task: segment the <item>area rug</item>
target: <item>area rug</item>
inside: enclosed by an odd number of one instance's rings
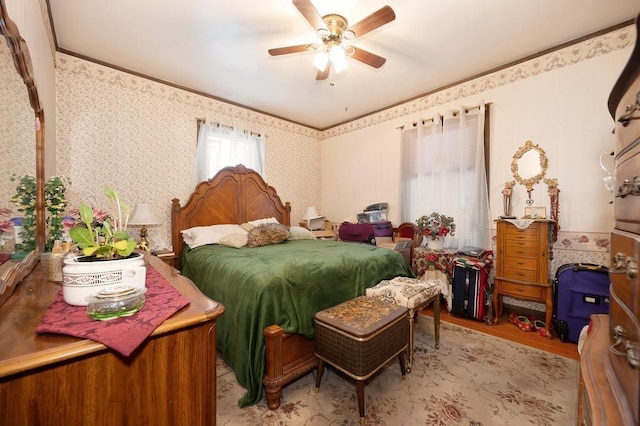
[[[365,383],[365,425],[471,425],[475,426],[512,425],[576,425],[577,415],[578,362],[573,360],[448,323],[441,323],[439,350],[434,347],[433,318],[420,316],[415,331],[414,366],[402,381],[398,360],[393,360]],[[236,381],[233,372],[220,360],[218,366],[217,391],[217,425],[360,425],[354,381],[332,368],[325,369],[319,392],[315,392],[315,371],[290,384],[283,390],[282,405],[278,410],[268,410],[265,400],[253,406],[239,408],[237,403],[245,391]]]

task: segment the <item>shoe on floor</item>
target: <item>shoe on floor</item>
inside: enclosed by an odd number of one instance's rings
[[[547,331],[546,330],[546,326],[544,322],[540,320],[534,320],[533,325],[534,328],[537,333],[538,334],[543,337],[548,337]]]
[[[533,325],[529,319],[525,316],[517,316],[516,320],[516,324],[520,330],[527,332],[531,332],[533,329]]]

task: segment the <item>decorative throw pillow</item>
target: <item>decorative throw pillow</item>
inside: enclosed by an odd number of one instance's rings
[[[236,224],[222,224],[220,225],[215,225],[196,227],[191,228],[181,231],[185,243],[192,249],[203,245],[212,244],[217,244],[221,238],[232,233],[245,233],[246,231]]]
[[[277,219],[275,217],[271,217],[269,218],[264,218],[251,221],[247,222],[250,224],[256,226],[263,224],[271,223],[275,223],[277,224],[279,223]]]
[[[290,240],[312,239],[316,239],[315,235],[309,230],[303,227],[297,226],[291,226],[289,229],[291,236],[289,239]]]
[[[247,245],[248,239],[248,233],[232,233],[221,238],[217,243],[221,245],[225,245],[237,248],[243,247]]]
[[[248,233],[247,247],[257,247],[280,243],[288,239],[291,235],[286,226],[278,223],[266,223],[257,226]]]
[[[240,225],[241,228],[248,232],[250,231],[258,225],[254,225],[248,222],[247,222]]]

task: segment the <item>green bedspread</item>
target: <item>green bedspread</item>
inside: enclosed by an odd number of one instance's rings
[[[262,382],[265,366],[264,328],[277,323],[288,333],[298,333],[310,338],[314,336],[314,313],[366,293],[364,289],[376,285],[379,281],[397,276],[413,276],[412,270],[398,251],[362,244],[320,240],[292,240],[280,244],[254,248],[236,248],[220,245],[208,245],[185,251],[182,260],[182,273],[196,284],[204,294],[225,305],[225,313],[217,319],[217,346],[222,351],[225,362],[233,368],[239,383],[247,389],[247,393],[239,402],[240,407],[260,402],[263,393]]]

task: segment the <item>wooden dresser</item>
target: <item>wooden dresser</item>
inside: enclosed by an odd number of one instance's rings
[[[496,271],[493,297],[496,310],[495,323],[502,316],[502,295],[544,303],[546,308],[545,321],[547,336],[551,336],[549,329],[551,323],[553,306],[552,288],[549,278],[549,260],[551,256],[550,235],[554,221],[549,220],[536,220],[529,224],[525,229],[521,229],[508,220],[497,220],[496,263]]]
[[[129,358],[124,358],[97,342],[60,335],[35,333],[35,329],[61,286],[44,279],[39,265],[16,289],[14,293],[0,309],[0,425],[51,425],[216,425],[216,336],[215,319],[224,312],[224,307],[206,297],[187,279],[156,257],[151,257],[151,264],[177,289],[192,302],[160,325],[146,342]]]
[[[578,423],[586,425],[640,425],[640,285],[638,277],[638,263],[640,259],[640,41],[636,39],[636,44],[630,59],[612,90],[609,100],[609,110],[615,122],[616,146],[615,150],[614,227],[611,233],[610,286],[611,299],[609,315],[592,315],[591,328],[583,347],[580,359],[582,408]],[[638,19],[636,20],[636,33],[640,35]]]

